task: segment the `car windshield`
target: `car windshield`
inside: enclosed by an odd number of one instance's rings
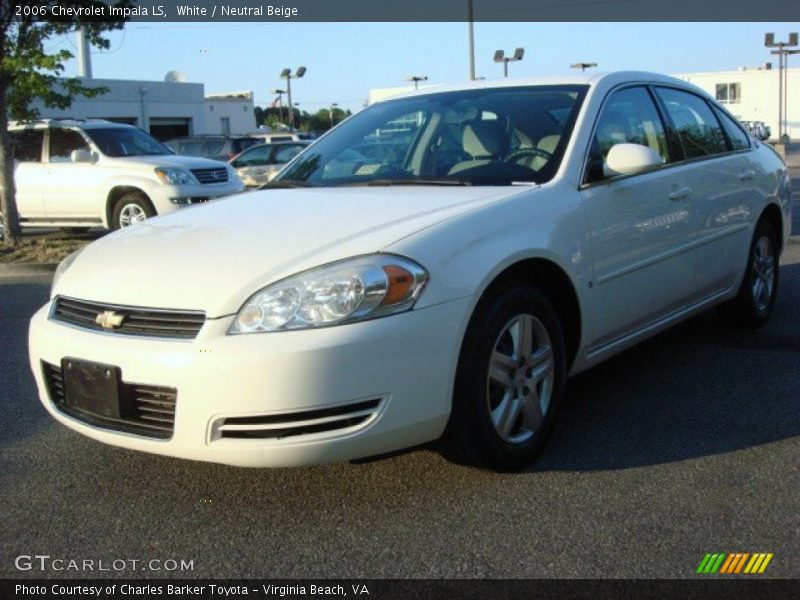
[[[543,182],[552,178],[558,168],[586,90],[586,86],[562,85],[494,88],[430,94],[377,103],[347,120],[303,153],[269,186],[284,187],[300,183],[313,186],[418,184],[445,185],[508,185],[514,182]]]
[[[140,129],[123,127],[111,127],[107,128],[89,128],[84,131],[103,154],[112,157],[163,155],[172,154],[168,148]]]

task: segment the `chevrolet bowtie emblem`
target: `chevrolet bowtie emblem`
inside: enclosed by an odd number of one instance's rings
[[[97,315],[95,322],[105,329],[112,329],[120,327],[124,320],[125,316],[117,314],[113,311],[105,311]]]

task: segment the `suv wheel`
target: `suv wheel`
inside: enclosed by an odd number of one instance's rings
[[[772,312],[776,298],[779,280],[778,238],[771,223],[765,219],[761,219],[757,225],[751,244],[746,272],[737,296],[731,300],[718,306],[717,311],[721,319],[731,325],[748,328],[756,328],[765,324]]]
[[[496,294],[482,304],[476,312],[467,331],[456,378],[451,418],[444,436],[444,455],[456,462],[503,471],[520,469],[532,462],[543,446],[552,428],[564,394],[566,363],[565,345],[562,327],[556,313],[548,299],[532,285],[517,283]]]
[[[145,220],[150,217],[154,216],[155,212],[148,198],[143,193],[133,192],[123,196],[116,202],[112,217],[112,228],[118,229],[130,226]]]

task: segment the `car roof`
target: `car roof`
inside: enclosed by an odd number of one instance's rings
[[[619,71],[615,72],[585,72],[566,75],[495,79],[489,80],[484,79],[451,85],[431,86],[390,97],[377,102],[389,102],[397,99],[451,92],[481,89],[500,89],[509,87],[562,85],[580,85],[594,87],[611,87],[626,83],[661,83],[683,87],[705,94],[703,90],[686,81],[666,75],[643,71]]]
[[[180,136],[169,140],[169,142],[193,140],[206,140],[223,139],[227,140],[250,139],[257,139],[256,137],[249,134],[234,135],[232,134],[196,134],[198,135],[186,136]]]
[[[57,119],[41,119],[30,122],[11,121],[9,125],[9,129],[42,129],[58,127],[87,129],[104,128],[123,128],[136,129],[137,127],[127,124],[114,122],[103,119],[88,119],[61,118]]]

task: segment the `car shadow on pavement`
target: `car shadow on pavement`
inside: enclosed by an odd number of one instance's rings
[[[29,320],[37,309],[46,302],[49,289],[49,277],[42,277],[42,283],[19,283],[0,279],[0,363],[0,449],[4,449],[19,440],[35,433],[44,427],[55,425],[39,402],[38,397],[28,361],[28,330]]]
[[[800,312],[790,299],[800,297],[800,264],[782,265],[780,288],[775,311],[768,325],[756,331],[733,330],[720,321],[713,310],[705,312],[572,379],[560,420],[543,454],[531,470],[562,470],[583,471],[623,469],[703,457],[775,442],[800,435]]]

